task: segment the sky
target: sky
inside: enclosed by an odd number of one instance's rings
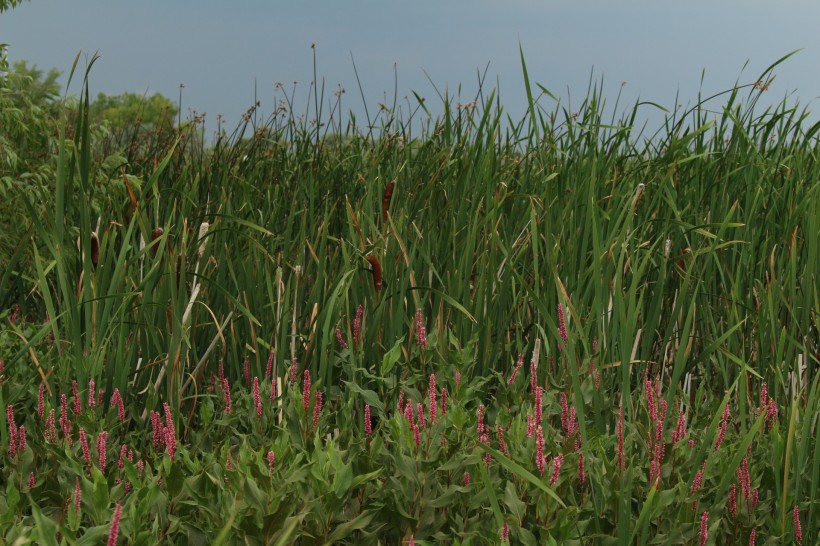
[[[542,84],[570,108],[586,96],[589,80],[603,81],[604,96],[611,107],[620,91],[623,104],[645,99],[672,109],[678,104],[692,105],[700,88],[706,95],[731,88],[736,82],[752,84],[769,65],[792,51],[801,50],[778,67],[767,97],[774,103],[787,97],[811,108],[820,92],[820,1],[700,0],[591,0],[562,2],[546,0],[413,0],[285,1],[239,0],[216,2],[209,0],[32,0],[0,15],[0,43],[9,43],[9,60],[24,59],[44,69],[55,67],[67,74],[77,53],[82,52],[80,67],[94,52],[100,55],[91,72],[90,93],[160,93],[178,102],[182,83],[182,113],[204,112],[210,129],[220,114],[231,127],[257,98],[263,115],[277,108],[277,81],[290,93],[295,86],[296,111],[305,108],[315,67],[319,84],[324,84],[328,103],[339,87],[346,89],[341,106],[361,119],[365,103],[372,114],[380,103],[392,104],[394,89],[400,102],[417,92],[434,114],[440,111],[436,89],[462,95],[459,102],[469,102],[476,92],[478,76],[486,71],[485,93],[496,88],[505,111],[518,120],[527,108],[519,49],[523,50],[531,82]],[[354,70],[354,61],[364,95],[363,102]]]

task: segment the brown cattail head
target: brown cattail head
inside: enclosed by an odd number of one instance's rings
[[[91,248],[90,253],[91,261],[95,269],[97,267],[99,259],[100,245],[98,237],[96,233],[92,231],[91,236]]]
[[[386,186],[383,194],[382,209],[382,218],[383,224],[387,224],[387,218],[395,185],[395,180],[391,180]]]
[[[366,258],[372,267],[371,271],[373,276],[374,287],[377,295],[380,293],[382,285],[382,270],[381,265],[378,259],[375,256],[371,255]]]
[[[152,242],[156,241],[162,236],[164,232],[163,228],[159,227],[155,227],[152,231],[151,236],[151,240]],[[158,244],[156,244],[153,249],[154,257],[157,253]]]

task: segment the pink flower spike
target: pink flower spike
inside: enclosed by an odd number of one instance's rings
[[[28,489],[30,490],[34,488],[35,484],[35,476],[34,472],[30,472],[28,482]]]
[[[470,473],[467,471],[465,471],[463,479],[463,483],[465,487],[469,487],[470,483]]]
[[[108,432],[104,431],[99,433],[97,439],[98,462],[100,470],[103,474],[105,473],[106,463],[106,444],[107,440]]]
[[[795,540],[798,545],[802,545],[803,537],[799,511],[799,506],[795,504],[793,511],[793,519],[795,536]]]
[[[508,386],[512,384],[515,380],[518,373],[523,364],[525,353],[520,351],[516,365],[514,369],[507,382]]]
[[[412,425],[414,440],[414,442],[417,448],[421,447],[420,446],[420,433],[419,426],[415,424]]]
[[[72,380],[73,405],[73,409],[75,417],[81,414],[81,401],[78,393],[77,382],[76,380]]]
[[[18,435],[19,441],[18,446],[18,450],[21,455],[25,451],[27,443],[26,432],[25,426],[21,425],[18,430]]]
[[[370,406],[366,404],[364,411],[364,425],[365,435],[368,440],[370,439],[372,433],[371,416],[371,411]]]
[[[308,415],[308,412],[310,404],[310,398],[311,380],[310,373],[309,369],[305,369],[303,375],[303,383],[302,392],[303,404],[305,415]]]
[[[419,308],[416,313],[416,331],[417,341],[419,345],[422,349],[427,349],[427,339],[425,327],[423,321],[422,310]]]
[[[545,466],[544,439],[542,426],[538,424],[536,431],[536,465],[538,469],[541,476],[543,477],[545,470]]]
[[[749,546],[755,546],[756,536],[756,528],[753,528],[750,534],[749,542]]]
[[[262,406],[259,391],[259,383],[258,376],[254,376],[253,383],[253,398],[254,404],[256,409],[257,417],[261,418],[262,414]]]
[[[89,449],[86,435],[84,430],[81,426],[79,433],[82,452],[84,460],[89,467],[91,466],[91,462],[90,453]]]
[[[447,401],[448,393],[446,388],[443,388],[441,392],[441,411],[442,415],[446,415],[447,411]]]
[[[455,374],[456,389],[458,389],[460,385],[461,379],[460,369],[456,369]]]
[[[551,488],[557,482],[560,475],[560,471],[563,463],[564,458],[563,454],[558,454],[553,460],[553,472],[552,477],[550,481]]]
[[[359,345],[361,342],[361,325],[363,313],[363,306],[360,304],[357,308],[356,316],[355,317],[353,327],[353,339],[354,345]]]
[[[423,428],[426,427],[426,422],[422,404],[418,402],[417,407],[417,419],[418,423],[422,429]]]
[[[38,417],[42,419],[44,414],[44,384],[40,383],[38,390],[38,404],[37,408]]]
[[[699,546],[705,546],[708,538],[708,512],[704,511],[702,514],[701,519],[699,535]]]
[[[499,448],[503,455],[509,456],[506,445],[503,433],[503,429],[501,425],[497,423],[497,434],[498,438]]]
[[[95,382],[93,378],[92,377],[89,381],[89,392],[88,397],[89,395],[88,403],[91,408],[95,407]]]
[[[267,458],[269,466],[269,472],[271,473],[273,472],[273,468],[275,461],[275,455],[273,450],[269,450],[267,454]]]
[[[13,405],[9,404],[7,407],[7,424],[9,431],[9,457],[12,458],[15,456],[18,444],[17,437],[18,432],[14,418]]]
[[[501,533],[501,537],[502,543],[508,543],[509,541],[509,527],[507,522],[505,522],[502,528]]]
[[[172,414],[168,403],[163,404],[165,416],[165,439],[166,449],[172,461],[174,460],[176,449],[177,448],[175,428]]]
[[[119,528],[121,517],[121,512],[122,510],[120,502],[118,501],[115,508],[111,524],[110,532],[108,537],[107,546],[115,546],[118,540]]]
[[[543,400],[543,388],[539,386],[535,388],[535,395],[534,420],[536,424],[542,424]]]
[[[431,374],[429,380],[429,414],[431,423],[434,422],[437,416],[437,404],[436,381],[435,374]]]
[[[124,442],[121,446],[121,448],[120,453],[117,465],[118,469],[122,469],[124,465],[124,461],[127,455],[128,450],[127,446]]]
[[[336,330],[336,334],[337,340],[340,346],[344,349],[348,349],[348,345],[343,339],[341,331],[339,327],[337,327]]]
[[[316,428],[318,424],[319,419],[322,409],[323,398],[322,391],[316,391],[316,397],[313,410],[313,415],[312,428]]]
[[[268,360],[267,361],[265,379],[266,379],[272,376],[272,368],[274,360],[275,354],[274,356],[274,351],[271,347],[269,354]]]
[[[562,306],[559,302],[558,309],[558,317],[559,321],[558,330],[563,343],[563,345],[559,345],[559,351],[568,344],[568,338],[565,323],[564,311]]]
[[[223,377],[222,381],[223,399],[224,399],[225,411],[226,416],[230,416],[231,412],[231,403],[230,386],[227,378]]]
[[[78,476],[75,481],[74,500],[74,509],[76,514],[79,514],[80,509],[82,494],[80,486],[80,480]]]

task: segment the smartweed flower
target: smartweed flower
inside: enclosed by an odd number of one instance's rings
[[[545,470],[545,466],[544,439],[542,426],[538,424],[536,431],[536,465],[538,469],[541,476],[543,477]]]
[[[138,475],[139,479],[142,479],[142,477],[144,470],[144,463],[141,459],[137,461],[136,466],[138,471]]]
[[[226,416],[230,416],[231,412],[231,403],[230,386],[227,378],[223,377],[222,382],[223,397],[225,408],[225,412]]]
[[[163,404],[165,416],[165,439],[166,449],[172,461],[174,460],[175,452],[177,447],[176,440],[175,428],[169,404],[165,403]]]
[[[417,410],[417,421],[421,428],[425,428],[426,426],[426,422],[422,403],[418,403],[416,408]]]
[[[348,345],[344,340],[340,329],[337,325],[336,332],[336,334],[337,340],[340,346],[344,349],[348,349]]]
[[[275,455],[273,450],[269,450],[267,454],[267,458],[269,467],[269,472],[271,473],[273,472],[273,468],[275,461]]]
[[[353,327],[353,342],[355,346],[361,343],[361,326],[363,311],[363,306],[360,304],[357,308],[356,316],[355,317]]]
[[[17,440],[17,433],[18,433],[14,417],[13,407],[10,403],[7,407],[7,424],[9,431],[9,457],[14,458],[17,448],[18,441]]]
[[[737,517],[737,497],[736,484],[732,483],[729,489],[728,504],[728,508],[731,515],[735,520]]]
[[[755,546],[756,536],[756,528],[753,528],[750,534],[749,542],[749,546]]]
[[[125,418],[125,414],[123,401],[120,392],[118,388],[115,388],[110,401],[110,406],[117,406],[118,418],[121,424],[123,423]]]
[[[73,409],[75,417],[81,415],[81,401],[78,393],[77,382],[76,380],[72,380],[73,405]]]
[[[254,376],[253,385],[253,397],[254,405],[256,409],[257,417],[261,418],[262,414],[262,406],[259,391],[259,383],[258,376]]]
[[[460,369],[456,369],[455,374],[456,389],[458,389],[460,385],[461,379]]]
[[[724,408],[723,413],[720,424],[720,428],[719,432],[713,451],[717,452],[723,441],[726,431],[730,414],[728,402]]]
[[[436,381],[435,374],[431,374],[429,380],[429,409],[430,419],[431,423],[435,421],[437,414],[437,404],[436,385]]]
[[[128,449],[126,444],[124,442],[121,446],[119,457],[117,464],[118,469],[121,471],[124,465],[124,461],[127,454]]]
[[[553,460],[553,471],[550,483],[551,488],[557,482],[560,475],[560,471],[563,463],[564,458],[563,454],[558,454]]]
[[[366,439],[369,441],[371,437],[372,433],[371,415],[371,411],[370,406],[366,404],[364,410],[364,428]]]
[[[420,446],[420,433],[419,426],[413,423],[412,427],[414,439],[414,442],[417,448],[421,447]]]
[[[40,383],[38,390],[38,404],[37,409],[38,417],[42,419],[44,414],[44,383]]]
[[[535,423],[541,424],[542,420],[543,404],[543,388],[539,386],[535,388],[535,396],[534,419]]]
[[[86,464],[91,468],[91,462],[90,453],[87,440],[86,434],[83,428],[81,426],[79,433],[80,440],[82,451],[83,457]]]
[[[469,487],[470,483],[470,473],[467,471],[465,471],[463,479],[463,483],[465,487]]]
[[[504,438],[502,426],[499,424],[497,424],[497,433],[498,439],[499,449],[504,456],[509,456]]]
[[[303,379],[302,394],[304,411],[307,416],[310,404],[310,398],[311,380],[310,373],[309,369],[305,369],[303,375]]]
[[[699,546],[705,546],[708,538],[708,512],[704,511],[702,514],[701,519],[699,535]]]
[[[566,395],[563,391],[560,398],[561,410],[561,418],[562,430],[569,436],[569,427],[568,404]]]
[[[51,409],[46,420],[45,428],[44,437],[47,442],[53,443],[57,441],[57,433],[55,425],[55,410]]]
[[[20,425],[18,432],[19,441],[18,439],[18,452],[22,455],[25,451],[27,443],[26,432],[25,425]]]
[[[112,520],[108,539],[107,546],[115,546],[117,542],[118,538],[120,522],[121,518],[121,503],[118,501],[115,508]]]
[[[75,480],[75,486],[73,498],[73,503],[75,514],[79,513],[80,509],[82,494],[80,484],[80,480],[78,476]]]
[[[446,415],[447,411],[447,398],[448,394],[446,388],[443,388],[441,392],[441,411],[442,415]]]
[[[423,321],[422,310],[419,308],[416,313],[416,331],[417,341],[419,345],[422,349],[427,349],[427,341],[426,330]]]
[[[28,480],[28,489],[30,490],[34,488],[35,484],[35,476],[34,472],[30,472]]]
[[[531,413],[527,415],[527,435],[529,439],[533,436],[535,428],[535,422],[532,414]]]
[[[90,408],[95,407],[95,383],[92,377],[89,381],[89,392],[88,397],[89,395],[88,403]]]
[[[509,527],[507,522],[505,522],[501,530],[501,537],[502,543],[508,543],[509,541]]]
[[[507,382],[508,386],[512,384],[515,380],[518,373],[523,364],[525,353],[520,351],[516,365],[514,369]]]
[[[275,355],[274,354],[274,350],[271,348],[269,352],[269,355],[266,366],[266,370],[265,379],[266,379],[272,376],[272,368],[274,360]]]
[[[323,398],[322,391],[317,391],[313,410],[313,415],[312,428],[316,428],[318,424],[319,418],[322,410]]]
[[[108,434],[108,432],[104,431],[98,434],[97,439],[98,463],[100,469],[103,474],[105,473],[106,463],[106,445]]]
[[[565,323],[564,311],[562,306],[559,302],[558,309],[558,322],[559,320],[558,330],[563,344],[558,346],[559,352],[566,346],[568,342],[568,338]]]
[[[795,540],[798,545],[802,545],[803,536],[798,505],[795,505],[793,511],[793,520],[794,526]]]

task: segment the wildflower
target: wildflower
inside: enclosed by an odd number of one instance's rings
[[[793,511],[793,519],[795,536],[795,540],[798,545],[802,545],[802,539],[803,539],[801,522],[800,521],[799,506],[795,504]]]
[[[708,536],[708,512],[704,511],[702,514],[699,535],[699,542],[700,546],[705,546]]]
[[[505,441],[504,439],[503,430],[499,423],[497,426],[497,433],[498,437],[499,449],[505,456],[508,456],[508,453]]]
[[[276,397],[276,390],[277,392],[276,383],[276,378],[272,376],[271,377],[271,386],[269,398],[269,399],[272,403]]]
[[[295,356],[292,360],[291,371],[291,384],[295,384],[296,383],[298,368],[297,358],[296,360]]]
[[[737,495],[736,486],[734,483],[730,485],[728,501],[728,505],[729,511],[733,518],[737,519]]]
[[[128,449],[126,444],[124,442],[121,446],[120,453],[118,461],[117,466],[119,470],[123,470],[122,469],[124,465],[124,461],[127,454]]]
[[[262,417],[262,406],[260,397],[259,392],[259,383],[258,376],[254,376],[253,385],[253,398],[254,404],[256,409],[257,417]]]
[[[363,311],[363,306],[360,304],[357,308],[356,316],[355,317],[353,327],[353,337],[354,345],[357,345],[361,343],[361,326]]]
[[[417,409],[418,422],[421,428],[425,428],[426,424],[423,408],[423,404],[419,403],[418,402],[416,410]]]
[[[28,480],[28,489],[30,490],[34,488],[35,484],[35,476],[34,472],[30,472]]]
[[[537,370],[540,353],[541,342],[540,338],[536,338],[533,353],[530,364],[530,370],[531,390],[535,392],[537,384]]]
[[[431,423],[435,421],[437,414],[437,404],[436,385],[436,381],[435,374],[431,374],[429,380],[429,405],[430,419]]]
[[[559,302],[558,309],[558,319],[559,323],[558,327],[558,331],[562,340],[563,344],[558,346],[559,351],[567,345],[568,339],[565,323],[564,312],[562,305]]]
[[[48,416],[46,420],[44,436],[46,441],[52,443],[57,442],[57,434],[55,424],[55,410],[51,409]]]
[[[507,382],[508,386],[513,383],[520,369],[523,365],[525,354],[524,352],[519,353],[517,362],[515,367]]]
[[[749,542],[749,546],[755,546],[756,534],[756,528],[753,528],[750,534]]]
[[[419,308],[416,313],[416,331],[417,341],[419,345],[422,349],[427,349],[427,339],[425,327],[423,323],[422,310]]]
[[[460,370],[458,369],[456,369],[455,376],[456,388],[458,389],[460,385],[461,377]]]
[[[404,393],[405,392],[401,391],[400,392],[397,405],[397,410],[400,414],[402,412],[404,397]]]
[[[95,382],[92,377],[89,381],[89,398],[88,403],[90,408],[95,407]],[[101,390],[100,394],[103,392]]]
[[[42,419],[44,412],[44,384],[40,383],[38,390],[38,404],[37,409],[38,417]]]
[[[646,396],[650,420],[653,423],[657,421],[657,407],[655,403],[654,394],[654,390],[652,386],[651,382],[648,378],[644,380],[644,385]]]
[[[18,440],[19,438],[18,446],[18,450],[21,455],[25,451],[27,443],[26,432],[25,426],[21,425],[18,430]]]
[[[691,491],[693,495],[699,491],[701,487],[706,465],[706,461],[704,461],[702,468],[697,472],[693,480]],[[698,501],[696,499],[693,504],[693,510],[694,512],[697,508]]]
[[[78,476],[75,481],[74,500],[74,506],[75,514],[79,513],[81,501],[82,494],[80,486],[80,480]]]
[[[316,394],[313,412],[313,418],[312,427],[315,428],[317,427],[320,415],[322,410],[323,398],[322,391],[317,391]]]
[[[340,346],[344,349],[348,349],[348,345],[344,340],[340,329],[337,325],[336,332],[336,334],[337,340]]]
[[[227,378],[223,377],[222,382],[223,397],[225,408],[225,412],[226,416],[230,416],[231,412],[231,403],[230,386]]]
[[[111,407],[116,405],[118,414],[119,421],[122,423],[124,422],[125,414],[123,401],[120,392],[118,388],[115,388],[110,401]]]
[[[530,412],[527,416],[527,435],[529,439],[533,436],[535,429],[535,421],[532,414]]]
[[[542,420],[543,402],[543,388],[539,386],[535,390],[535,396],[534,419],[535,423],[541,424]]]
[[[414,535],[411,535],[410,540],[409,538],[408,546],[415,546],[414,537]]]
[[[403,414],[406,420],[412,425],[414,424],[414,419],[413,406],[411,401],[407,399],[405,406]]]
[[[769,429],[770,431],[777,419],[778,415],[778,408],[776,403],[772,397],[768,401],[767,413],[765,418],[769,425]]]
[[[545,464],[544,443],[543,430],[541,425],[538,425],[536,432],[536,465],[538,469],[541,476],[543,477],[545,470]]]
[[[466,471],[465,471],[463,479],[463,483],[465,487],[469,487],[470,483],[470,473]]]
[[[370,406],[366,404],[364,410],[364,423],[365,437],[369,440],[372,434],[371,413]]]
[[[105,473],[106,463],[106,444],[107,440],[108,432],[104,431],[99,433],[97,439],[98,463],[100,469],[103,474]]]
[[[73,405],[73,409],[75,417],[81,414],[81,401],[78,393],[77,382],[76,380],[72,380]]]
[[[121,516],[121,503],[118,501],[115,508],[112,521],[109,535],[107,543],[107,546],[115,546],[117,542],[119,532],[119,528]]]
[[[508,543],[509,539],[509,527],[507,522],[505,522],[502,528],[501,533],[501,537],[502,543]]]
[[[759,498],[759,492],[758,488],[755,488],[752,493],[752,497],[751,506],[752,509],[756,508]]]
[[[310,373],[309,369],[305,369],[303,375],[303,384],[302,391],[303,405],[306,416],[308,413],[310,402],[310,396],[311,380]]]
[[[414,424],[413,423],[412,427],[415,445],[418,449],[420,446],[420,431],[418,425]]]
[[[566,395],[563,391],[562,393],[560,402],[561,406],[561,418],[562,430],[566,433],[568,433],[569,420],[568,417],[568,403]]]
[[[723,441],[727,427],[730,414],[728,402],[724,408],[723,413],[720,424],[720,430],[713,451],[717,452]]]
[[[98,393],[97,394],[97,401],[96,405],[101,406],[102,406],[103,397],[104,393],[104,389],[99,389]],[[94,407],[93,403],[89,406]]]
[[[165,432],[166,430],[165,439],[166,449],[172,461],[174,460],[175,452],[177,447],[175,429],[173,419],[169,405],[165,403],[163,404],[165,416]]]
[[[768,394],[767,383],[763,381],[761,388],[761,392],[760,399],[761,397],[760,408],[761,413],[768,410]]]
[[[79,433],[82,452],[84,460],[89,467],[91,466],[91,462],[90,453],[89,449],[86,435],[84,430],[81,426]]]
[[[10,403],[7,407],[7,423],[9,431],[9,457],[12,458],[15,456],[17,448],[18,441],[17,440],[17,433],[18,433],[14,417],[13,411],[13,407]]]
[[[675,429],[672,434],[672,444],[674,445],[685,437],[686,433],[686,426],[685,415],[682,406],[679,410],[679,414],[677,424]]]
[[[557,481],[559,477],[564,458],[563,454],[558,454],[553,460],[553,472],[550,483],[550,486],[553,486]]]
[[[269,472],[271,473],[273,472],[273,468],[275,461],[275,455],[273,450],[269,450],[267,454],[267,458],[269,467]]]
[[[274,351],[272,347],[269,352],[269,356],[267,361],[266,368],[265,379],[269,378],[267,377],[272,377],[272,368],[274,360]]]
[[[567,427],[567,434],[570,438],[577,430],[576,411],[575,407],[571,407],[568,418]]]
[[[136,465],[138,472],[138,476],[141,480],[144,469],[144,461],[140,460],[136,463]]]
[[[480,404],[478,409],[477,416],[477,435],[479,438],[483,435],[484,431],[483,417],[484,411],[484,405]]]

